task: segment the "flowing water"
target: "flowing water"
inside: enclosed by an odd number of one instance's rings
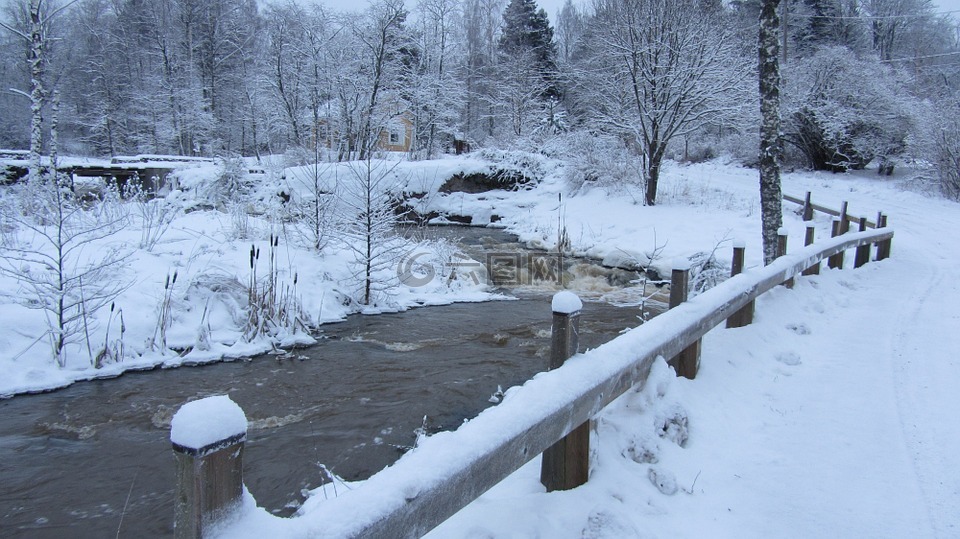
[[[47,394],[22,396],[0,401],[0,537],[152,537],[172,535],[174,463],[168,436],[171,416],[182,403],[203,396],[228,393],[245,411],[250,422],[244,462],[244,482],[259,504],[280,515],[290,515],[303,499],[303,491],[324,484],[327,470],[349,481],[366,478],[392,463],[414,444],[418,433],[452,429],[489,406],[496,390],[520,384],[545,368],[549,349],[550,299],[554,285],[515,287],[519,300],[432,307],[379,316],[355,316],[342,323],[324,326],[320,344],[282,356],[266,356],[214,365],[133,373],[111,380],[85,382]],[[566,261],[567,281],[584,285],[580,295],[607,299],[585,303],[581,325],[581,349],[595,347],[638,323],[639,308],[614,306],[633,302],[639,292],[622,286],[629,278],[579,261]],[[475,257],[481,250],[501,252],[521,251],[507,235],[469,229],[452,231]]]

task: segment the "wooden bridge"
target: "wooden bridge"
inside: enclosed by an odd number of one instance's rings
[[[174,187],[170,174],[175,171],[187,167],[215,163],[213,158],[145,154],[134,156],[119,156],[111,158],[108,162],[104,160],[93,160],[89,163],[68,161],[57,166],[59,172],[73,175],[76,178],[112,178],[122,187],[127,185],[132,181],[137,182],[141,188],[148,192],[154,193],[166,187]],[[7,170],[6,175],[7,181],[16,181],[26,176],[28,172],[29,151],[0,150],[0,157]]]

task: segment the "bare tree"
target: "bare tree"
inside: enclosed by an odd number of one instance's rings
[[[369,158],[379,140],[386,119],[381,108],[383,96],[399,78],[401,48],[408,44],[404,29],[407,13],[402,0],[378,0],[369,7],[365,18],[351,19],[348,23],[359,44],[363,55],[363,72],[366,76],[367,96],[360,112],[360,118],[357,135],[361,160]]]
[[[291,191],[299,194],[291,203],[297,222],[297,228],[316,251],[322,251],[332,237],[333,213],[337,187],[335,181],[330,181],[335,165],[323,163],[319,144],[316,144],[312,163],[306,166],[289,169],[287,173],[291,184]]]
[[[458,3],[453,0],[418,0],[419,23],[416,62],[410,62],[405,71],[403,92],[413,111],[418,146],[410,150],[421,150],[426,157],[434,156],[442,139],[455,137],[464,85],[454,76],[453,68],[455,64],[454,21],[459,14]]]
[[[655,205],[661,165],[669,143],[675,138],[695,131],[736,107],[746,64],[736,47],[732,34],[721,24],[716,10],[703,10],[696,0],[595,0],[589,36],[591,51],[581,64],[578,85],[589,112],[603,128],[619,134],[634,145],[644,160],[647,205]]]
[[[506,132],[509,137],[518,137],[529,135],[537,128],[547,104],[542,97],[550,86],[546,81],[534,62],[525,56],[501,58],[498,68],[498,82],[495,93],[491,97],[490,108],[497,112],[498,123],[510,129]]]
[[[879,54],[881,59],[887,61],[892,60],[899,49],[904,38],[912,27],[923,26],[933,17],[934,5],[933,0],[865,0],[863,9],[870,18],[871,37],[874,50]]]
[[[555,25],[555,35],[557,43],[557,58],[560,63],[565,64],[572,61],[578,49],[582,46],[581,41],[585,32],[587,19],[583,9],[571,0],[567,0],[557,15],[557,21]]]
[[[111,303],[129,284],[116,276],[125,255],[121,248],[109,246],[105,240],[126,224],[127,215],[109,202],[101,202],[86,210],[75,198],[66,178],[60,177],[53,186],[29,184],[23,190],[20,200],[29,199],[29,204],[18,203],[14,197],[9,197],[0,209],[5,226],[13,226],[13,232],[3,234],[3,254],[0,258],[0,272],[16,279],[29,294],[15,298],[19,303],[27,308],[43,310],[46,316],[52,355],[59,366],[64,367],[67,359],[65,347],[76,339],[81,332],[85,333],[94,312]],[[95,361],[91,352],[91,362]]]
[[[370,306],[381,282],[377,274],[386,270],[392,270],[400,255],[399,249],[402,244],[395,231],[399,218],[391,201],[398,181],[395,172],[397,163],[368,159],[347,164],[349,176],[339,181],[339,211],[342,224],[341,229],[346,246],[353,252],[362,286],[361,303]]]
[[[466,0],[464,7],[464,11],[461,23],[461,32],[463,36],[464,60],[462,78],[466,86],[467,102],[464,111],[462,123],[466,135],[478,140],[494,135],[496,116],[491,109],[492,97],[496,90],[496,82],[498,46],[502,21],[501,14],[506,4],[505,0]]]

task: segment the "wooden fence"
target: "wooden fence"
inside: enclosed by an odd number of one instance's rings
[[[396,464],[372,476],[361,487],[324,502],[307,516],[285,520],[277,524],[290,535],[324,537],[400,538],[424,535],[539,454],[546,452],[541,478],[549,490],[570,488],[586,480],[586,461],[589,452],[583,441],[584,426],[603,408],[631,388],[644,383],[656,358],[663,357],[679,368],[677,373],[694,378],[699,362],[699,341],[703,335],[728,319],[734,320],[733,328],[751,323],[753,300],[773,288],[790,281],[849,249],[876,249],[876,260],[888,257],[893,230],[882,227],[876,230],[851,233],[826,239],[779,258],[767,266],[742,273],[743,245],[733,246],[741,261],[732,278],[688,301],[679,302],[668,311],[596,349],[565,359],[576,351],[576,325],[580,312],[555,312],[552,363],[563,366],[535,377],[497,406],[461,426],[456,432],[436,434]],[[176,522],[177,537],[195,537],[204,533],[195,522]],[[684,268],[678,268],[679,278],[685,280]],[[196,483],[177,488],[197,489]],[[219,472],[209,469],[212,478]]]

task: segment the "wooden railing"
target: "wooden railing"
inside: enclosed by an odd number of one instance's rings
[[[561,367],[533,378],[498,404],[452,432],[438,433],[399,461],[368,479],[361,487],[324,502],[304,517],[285,520],[276,524],[291,534],[321,537],[401,538],[422,536],[548,448],[555,449],[569,435],[580,428],[606,406],[633,386],[643,385],[656,358],[675,358],[696,345],[703,335],[752,304],[763,293],[819,266],[821,261],[848,250],[877,247],[877,259],[886,258],[894,231],[882,228],[827,239],[780,258],[768,266],[741,273],[598,348],[570,357]],[[188,537],[197,526],[190,522],[176,523],[177,536]],[[573,312],[565,320],[554,317],[554,326],[575,320],[579,312]],[[569,339],[554,337],[554,343],[562,342],[565,350],[570,347]],[[569,466],[569,460],[552,457],[548,459]],[[583,445],[572,444],[574,452],[584,453]],[[696,376],[696,357],[691,375]],[[739,326],[750,322],[741,318]],[[565,356],[563,349],[553,353]],[[585,454],[569,458],[586,458]],[[195,484],[183,488],[197,488]]]
[[[814,211],[818,211],[837,218],[842,224],[844,233],[848,230],[851,224],[859,225],[862,221],[865,228],[881,228],[885,226],[884,220],[885,216],[882,212],[878,212],[876,220],[872,221],[863,217],[854,216],[848,212],[848,203],[845,201],[841,203],[841,208],[837,210],[812,202],[812,193],[808,190],[803,199],[787,194],[782,195],[784,200],[800,205],[802,208],[803,221],[808,221],[812,220]]]

